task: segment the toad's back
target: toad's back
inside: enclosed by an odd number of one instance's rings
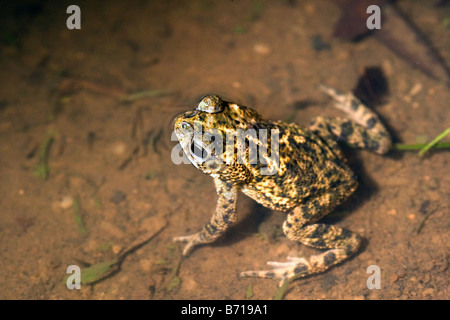
[[[279,129],[279,167],[275,175],[257,175],[247,184],[243,186],[242,192],[263,205],[275,210],[288,211],[309,199],[327,190],[333,189],[342,184],[357,184],[354,175],[334,143],[330,146],[327,140],[308,129],[299,126],[295,124],[280,121],[276,122],[267,122],[267,129]]]

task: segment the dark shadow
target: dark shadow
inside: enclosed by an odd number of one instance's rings
[[[234,225],[219,239],[215,242],[210,245],[219,247],[224,246],[228,246],[234,243],[239,242],[253,234],[258,233],[259,227],[269,216],[271,214],[275,214],[278,212],[275,212],[270,209],[265,207],[250,199],[249,202],[252,206],[248,213]],[[246,197],[245,195],[241,194],[240,197]]]

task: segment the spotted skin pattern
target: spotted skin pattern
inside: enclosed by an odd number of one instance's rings
[[[218,200],[215,212],[210,220],[201,231],[191,235],[173,238],[177,241],[187,242],[182,255],[188,255],[195,246],[215,241],[237,220],[236,207],[237,194],[240,191],[264,206],[274,210],[285,212],[288,216],[283,224],[283,232],[289,239],[325,251],[307,258],[288,257],[286,262],[267,262],[273,269],[260,271],[245,271],[239,275],[270,278],[279,280],[281,285],[286,281],[322,272],[354,255],[360,247],[361,239],[358,235],[344,228],[317,222],[345,200],[354,192],[358,185],[356,177],[349,167],[337,141],[342,141],[354,147],[367,149],[379,154],[385,154],[391,148],[391,140],[387,131],[376,114],[351,94],[343,94],[322,85],[321,89],[335,100],[336,107],[348,115],[350,119],[318,117],[313,120],[309,128],[304,128],[292,123],[264,120],[252,109],[229,102],[223,101],[219,96],[207,96],[201,100],[196,109],[180,115],[176,118],[174,128],[178,139],[186,155],[193,165],[214,179]],[[237,161],[236,152],[230,162],[229,155],[212,148],[213,143],[218,143],[217,133],[224,136],[233,134],[237,129],[276,129],[279,134],[279,161],[275,162],[266,155],[265,159],[268,166],[275,166],[276,175],[261,175],[261,162],[256,163],[250,162],[247,149],[251,142],[261,146],[264,140],[249,136],[245,143],[246,156],[243,163]],[[195,148],[209,151],[208,155],[200,159],[195,152]],[[201,124],[201,135],[196,130],[196,125]],[[273,137],[269,137],[266,142],[268,149]],[[214,132],[216,139],[211,139],[212,134],[206,132]],[[236,151],[240,146],[238,141],[234,147]],[[220,143],[225,143],[225,138]]]
[[[222,180],[215,178],[214,180],[218,196],[218,200],[215,212],[209,223],[207,223],[201,231],[191,236],[185,236],[174,238],[178,241],[186,241],[188,242],[183,251],[183,255],[187,255],[196,245],[214,242],[219,237],[236,221],[237,217],[236,210],[235,211],[238,190],[237,186],[231,183],[222,181]]]

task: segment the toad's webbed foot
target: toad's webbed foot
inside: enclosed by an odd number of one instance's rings
[[[184,236],[175,237],[174,236],[173,241],[178,242],[187,242],[187,243],[184,247],[182,253],[183,256],[187,256],[192,250],[194,247],[202,243],[200,239],[199,233],[195,233],[195,234]]]
[[[279,286],[281,286],[287,281],[291,281],[298,278],[308,276],[314,274],[323,272],[333,265],[338,263],[349,256],[340,249],[331,249],[319,255],[310,256],[309,259],[296,257],[287,257],[287,262],[280,262],[270,261],[266,263],[274,269],[270,270],[263,270],[257,271],[253,270],[239,273],[241,277],[260,277],[280,280],[279,281]]]
[[[336,108],[343,111],[348,115],[350,119],[340,118],[341,117],[333,118],[317,117],[312,120],[310,127],[315,133],[327,139],[334,145],[333,140],[336,138],[347,143],[351,146],[370,150],[380,154],[384,154],[390,150],[392,142],[388,132],[376,113],[365,105],[351,93],[345,94],[340,93],[334,89],[323,85],[319,88],[334,99]]]

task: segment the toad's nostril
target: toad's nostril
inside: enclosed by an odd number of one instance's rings
[[[174,116],[171,119],[170,124],[171,128],[173,128],[176,122],[179,118],[181,116],[183,116],[184,119],[188,119],[194,117],[198,112],[198,110],[193,110],[187,112],[183,111],[178,113]]]

